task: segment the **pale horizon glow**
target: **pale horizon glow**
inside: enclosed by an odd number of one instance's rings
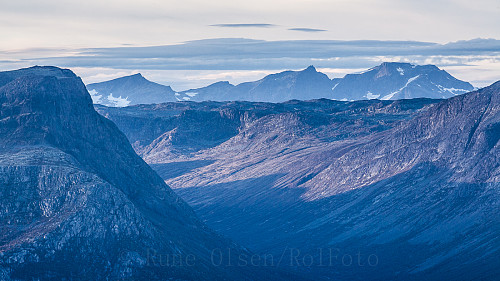
[[[324,54],[320,52],[322,41],[359,40],[432,42],[443,45],[447,43],[480,38],[500,39],[500,3],[496,0],[424,0],[418,1],[396,0],[297,0],[255,1],[229,0],[204,1],[196,0],[175,1],[149,0],[140,1],[122,0],[89,0],[84,2],[56,0],[21,0],[3,2],[0,14],[0,69],[5,70],[30,66],[34,64],[53,65],[71,68],[88,83],[140,72],[152,80],[182,90],[206,85],[219,79],[236,83],[260,79],[267,74],[289,69],[298,70],[313,64],[330,76],[341,75],[375,66],[383,61],[405,61],[418,64],[433,63],[461,79],[480,87],[500,79],[499,49],[481,50],[477,48],[464,54],[456,53],[426,52],[416,45],[415,54],[389,51],[380,53],[374,47],[362,54],[363,46],[359,46],[357,54]],[[240,47],[247,52],[208,53],[198,56],[210,42],[199,48],[195,42],[211,39],[219,45],[222,39],[248,38]],[[144,47],[144,58],[126,48]],[[158,54],[153,46],[170,46]],[[309,52],[307,42],[312,42],[317,51]],[[89,54],[86,50],[100,50],[107,50],[104,55],[98,52]],[[277,47],[272,47],[273,42],[284,42]],[[297,41],[303,42],[303,48],[297,47]],[[474,45],[476,41],[470,41],[468,48]],[[268,52],[273,54],[268,57],[262,57]],[[281,50],[287,54],[280,57]],[[384,44],[381,50],[389,48]]]

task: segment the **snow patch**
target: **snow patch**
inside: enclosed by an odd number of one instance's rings
[[[469,92],[469,91],[464,89],[450,88],[443,87],[442,85],[436,85],[439,89],[441,93],[446,92],[450,92],[455,95],[457,95],[463,93]]]
[[[395,94],[399,92],[400,91],[397,91],[393,92],[381,98],[381,100],[388,100],[392,99],[392,98]]]
[[[404,70],[400,67],[398,67],[397,70],[401,76],[404,76]]]
[[[186,92],[185,94],[190,97],[194,97],[199,94],[196,92]]]
[[[101,104],[103,102],[102,98],[103,96],[98,94],[98,92],[94,89],[93,89],[89,91],[89,93],[91,97],[94,104]]]
[[[182,99],[185,101],[188,101],[192,98],[188,97],[183,97]]]
[[[368,91],[366,95],[365,96],[366,98],[371,99],[376,99],[380,97],[380,94],[374,94]]]
[[[175,95],[176,96],[180,96],[181,94],[176,92]]]
[[[131,101],[128,100],[128,97],[124,98],[120,97],[122,96],[116,97],[115,98],[111,92],[107,98],[110,103],[115,107],[125,107],[129,105]]]
[[[358,75],[367,73],[374,70],[376,67],[371,67],[373,68],[370,68],[366,70],[358,72],[352,73],[354,74],[358,74]]]
[[[333,91],[340,83],[341,82],[337,83],[333,86],[331,90]]]
[[[415,80],[421,76],[419,75],[416,76],[411,78],[410,78],[404,86],[398,90],[387,95],[382,98],[382,100],[388,100],[392,99],[392,97],[396,94],[400,92],[405,88],[411,83]]]

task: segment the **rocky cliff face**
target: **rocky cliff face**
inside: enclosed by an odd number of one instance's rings
[[[70,71],[51,67],[34,67],[0,74],[0,279],[5,280],[116,280],[215,279],[255,279],[280,278],[272,272],[247,266],[226,266],[228,263],[215,264],[211,256],[213,250],[232,249],[235,253],[250,254],[213,232],[202,224],[188,205],[174,193],[150,167],[136,155],[125,137],[112,122],[96,113],[83,82]]]
[[[427,279],[493,279],[499,275],[500,231],[499,160],[500,82],[481,90],[445,100],[363,101],[348,103],[323,100],[307,102],[296,101],[275,105],[254,103],[236,116],[238,132],[220,143],[186,154],[183,160],[174,160],[157,153],[143,155],[209,225],[259,253],[290,256],[299,253],[298,259],[283,266],[319,278],[422,280]],[[134,114],[108,114],[111,119],[136,120],[145,114],[136,109]],[[195,111],[204,112],[203,105],[197,103]],[[175,147],[171,142],[163,150]],[[197,123],[202,127],[204,122],[202,117]],[[220,104],[218,110],[231,104]],[[303,257],[308,259],[306,264],[301,263]],[[116,121],[119,127],[126,122]],[[111,112],[103,108],[101,113]],[[129,137],[131,131],[124,129]]]

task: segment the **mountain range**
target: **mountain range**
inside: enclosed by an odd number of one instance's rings
[[[0,280],[372,280],[495,280],[500,274],[500,81],[485,88],[444,99],[419,98],[395,100],[366,99],[352,102],[327,99],[294,100],[278,103],[247,101],[173,102],[116,107],[95,105],[83,82],[70,70],[53,67],[34,67],[0,73]],[[385,79],[393,66],[382,66],[359,76]],[[302,78],[295,72],[273,77],[277,81]],[[310,66],[305,77],[318,72]]]
[[[125,136],[112,122],[98,114],[94,109],[91,98],[80,78],[69,70],[52,67],[33,67],[25,69],[0,73],[0,279],[5,280],[253,280],[282,279],[281,275],[267,269],[249,265],[230,266],[240,255],[251,256],[250,252],[216,233],[201,222],[190,207],[166,185],[162,179],[136,154]],[[214,263],[214,252],[219,257],[225,261]],[[218,253],[217,249],[231,252],[233,256]]]
[[[459,280],[494,279],[500,275],[500,211],[500,158],[500,81],[488,87],[447,99],[368,100],[352,102],[335,101],[324,99],[278,103],[246,102],[184,102],[116,108],[96,106],[98,112],[115,122],[133,144],[135,149],[196,212],[209,226],[261,255],[279,255],[292,252],[297,258],[282,267],[316,280],[347,279],[372,280]]]
[[[160,85],[146,80],[142,75],[138,74],[113,80],[106,82],[91,84],[87,86],[94,99],[95,103],[110,106],[121,106],[176,101],[246,101],[269,102],[282,102],[295,99],[300,100],[306,100],[324,98],[339,100],[348,100],[379,99],[388,100],[418,98],[447,98],[474,90],[471,84],[457,79],[433,65],[414,65],[407,63],[383,63],[380,65],[358,74],[349,74],[342,78],[331,79],[311,66],[301,71],[286,71],[269,75],[257,81],[233,85],[226,81],[218,82],[205,87],[176,92],[169,87]]]

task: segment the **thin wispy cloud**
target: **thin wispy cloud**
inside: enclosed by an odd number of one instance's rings
[[[63,0],[24,0],[20,1],[3,1],[0,10],[0,51],[13,50],[20,48],[118,46],[123,43],[130,43],[139,46],[161,45],[210,38],[225,38],[241,36],[249,36],[265,40],[289,40],[324,39],[323,35],[328,33],[328,37],[348,40],[371,39],[384,39],[430,41],[441,43],[478,37],[500,38],[500,11],[497,0],[468,1],[464,0],[432,0],[417,1],[383,0],[375,1],[371,0],[341,1],[311,0],[307,1],[269,0],[238,1],[230,0],[204,1],[145,0],[141,1],[106,1],[98,0],[72,1],[72,5],[63,5]],[[329,32],[312,32],[312,29],[323,29]],[[252,34],[237,34],[242,30],[252,32]],[[301,30],[288,31],[289,27]]]
[[[228,23],[224,24],[214,24],[209,26],[215,27],[219,27],[238,28],[267,28],[276,27],[276,25],[267,23]]]
[[[324,32],[328,30],[323,29],[307,28],[289,28],[288,30],[292,31],[307,32],[313,32],[311,33],[318,32]]]

